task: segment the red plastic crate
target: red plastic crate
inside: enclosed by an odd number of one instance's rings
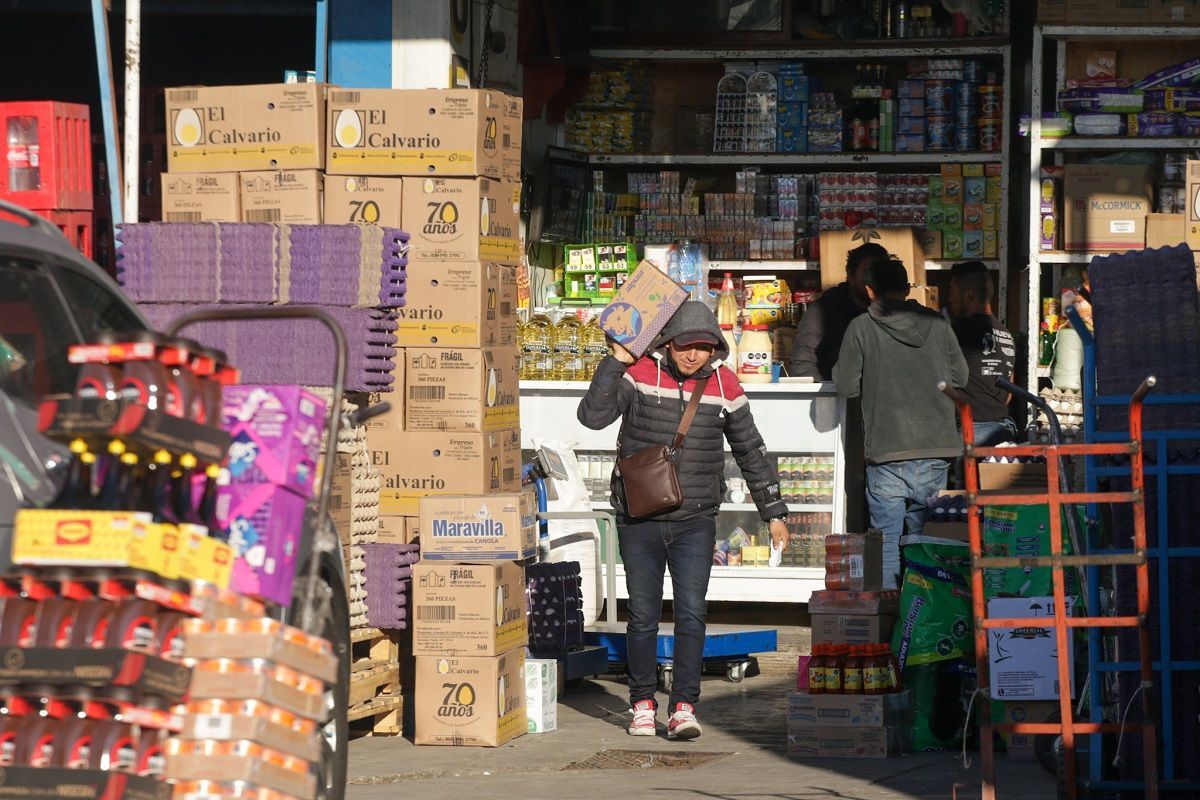
[[[35,213],[51,222],[62,231],[70,243],[82,252],[85,257],[92,259],[94,250],[94,215],[92,211],[65,211],[34,209]]]
[[[92,160],[90,137],[90,115],[88,106],[50,101],[1,102],[0,105],[0,198],[34,210],[76,211],[93,209]],[[9,145],[9,127],[24,119],[32,120],[31,129],[36,128],[36,150],[24,145]],[[34,177],[20,172],[25,167],[36,167],[38,171],[33,189],[9,185],[16,179]]]

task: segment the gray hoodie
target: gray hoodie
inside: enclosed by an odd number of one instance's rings
[[[954,458],[962,454],[962,442],[956,428],[954,404],[937,389],[940,381],[961,389],[968,381],[968,367],[950,325],[939,315],[912,301],[876,301],[849,325],[833,375],[840,394],[849,398],[862,397],[866,458],[872,464],[927,458]]]

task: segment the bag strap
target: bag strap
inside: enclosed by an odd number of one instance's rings
[[[677,451],[682,445],[695,418],[702,397],[710,376],[706,376],[697,381],[694,385],[693,391],[674,438],[672,450]]]

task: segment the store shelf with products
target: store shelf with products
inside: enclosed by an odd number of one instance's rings
[[[708,598],[716,601],[805,602],[811,592],[823,588],[823,561],[819,559],[824,533],[841,533],[845,531],[844,472],[844,443],[845,403],[832,383],[744,384],[758,428],[764,438],[768,456],[786,464],[813,464],[815,481],[784,481],[785,492],[818,492],[833,502],[818,503],[788,502],[789,523],[795,545],[785,555],[784,566],[714,566]],[[533,448],[535,439],[570,442],[587,469],[596,471],[596,477],[586,476],[595,482],[593,507],[598,510],[610,508],[603,496],[615,449],[619,422],[599,432],[583,428],[576,420],[576,408],[588,384],[575,381],[522,381],[520,388],[521,419],[538,419],[536,430],[528,425],[522,432],[522,448]],[[749,537],[765,538],[765,529],[752,502],[725,503],[720,508],[718,540],[725,540],[742,528]],[[732,485],[738,479],[735,465],[727,464],[726,479]],[[623,598],[623,568],[618,565],[618,597]],[[610,459],[591,468],[589,460]],[[670,597],[670,580],[666,584],[666,597]]]
[[[834,59],[853,60],[876,58],[903,58],[927,56],[933,51],[943,58],[1003,55],[1007,42],[1002,39],[981,40],[976,44],[962,44],[963,39],[940,40],[907,40],[905,44],[897,44],[895,40],[851,42],[797,42],[795,48],[705,48],[695,49],[673,48],[594,48],[590,53],[592,58],[614,60],[678,61],[687,62],[761,60],[797,60]]]
[[[1192,137],[1132,137],[1128,136],[1110,137],[1091,137],[1070,136],[1057,138],[1041,138],[1041,148],[1047,150],[1147,150],[1151,151],[1170,150],[1200,150],[1200,138]]]
[[[795,271],[816,271],[820,269],[820,262],[811,260],[788,261],[784,260],[714,260],[709,262],[709,270],[716,273],[727,272],[769,273]],[[925,259],[924,266],[927,271],[949,270],[953,265],[955,260],[937,260]],[[1000,262],[996,260],[986,260],[982,262],[990,269],[997,271],[1000,267]]]
[[[1001,159],[1000,152],[882,152],[845,151],[839,152],[781,153],[711,153],[699,154],[677,153],[659,153],[588,154],[589,164],[602,166],[645,165],[676,166],[776,166],[785,167],[808,166],[818,168],[828,165],[938,165],[944,163],[977,163],[994,162]]]

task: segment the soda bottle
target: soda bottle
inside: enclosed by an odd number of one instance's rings
[[[8,166],[8,185],[10,191],[35,191],[41,187],[40,174],[39,136],[37,118],[32,116],[12,116],[7,118],[6,132],[8,148],[7,156]]]

